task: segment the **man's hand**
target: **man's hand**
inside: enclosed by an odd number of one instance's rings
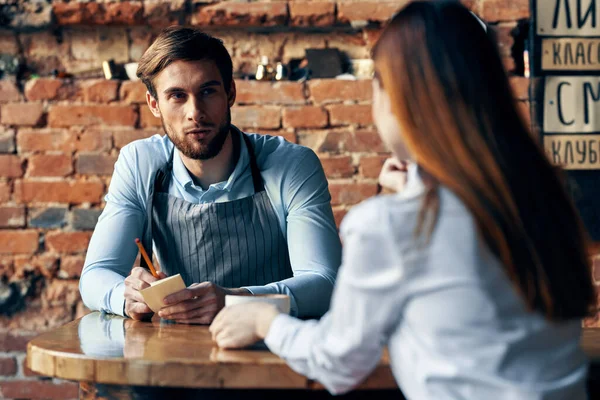
[[[394,157],[386,159],[379,176],[379,184],[384,188],[396,192],[400,192],[405,186],[407,178],[407,171],[408,163],[404,161],[400,161]]]
[[[224,307],[225,295],[229,294],[250,295],[250,292],[245,289],[227,289],[210,282],[194,283],[187,288],[168,296],[164,299],[165,307],[158,313],[161,318],[173,320],[179,323],[194,324],[210,324],[219,311]]]
[[[245,347],[265,338],[275,317],[280,313],[275,305],[267,303],[252,302],[252,303],[241,304],[229,306],[221,311],[214,320],[209,329],[213,339],[220,348],[238,348]]]
[[[125,301],[125,314],[135,320],[143,320],[150,319],[154,315],[152,311],[145,302],[139,291],[150,286],[151,283],[158,280],[147,270],[141,267],[134,267],[130,274],[125,280],[125,289],[124,293]],[[159,278],[161,279],[166,277],[165,273],[158,271]]]

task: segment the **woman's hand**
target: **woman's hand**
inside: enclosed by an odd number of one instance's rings
[[[407,174],[408,162],[399,160],[392,156],[385,161],[379,176],[379,184],[384,188],[396,192],[400,192],[405,186],[407,179]]]
[[[254,302],[250,303],[240,304],[223,308],[214,320],[209,329],[212,335],[212,338],[220,348],[239,348],[247,346],[265,338],[272,322],[275,317],[280,313],[274,305],[267,303]]]

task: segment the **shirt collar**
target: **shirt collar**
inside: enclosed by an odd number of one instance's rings
[[[226,181],[218,182],[213,184],[208,188],[230,192],[236,180],[245,170],[249,163],[248,148],[242,136],[243,132],[232,126],[231,133],[233,135],[237,135],[240,147],[240,153],[235,168]],[[189,172],[181,159],[179,152],[175,147],[173,157],[173,173],[176,180],[186,189],[192,187],[200,191],[204,191],[201,187],[195,185]]]
[[[423,193],[425,186],[420,174],[420,167],[415,163],[410,163],[407,168],[407,180],[403,190],[399,193],[404,197],[408,197],[417,196]]]

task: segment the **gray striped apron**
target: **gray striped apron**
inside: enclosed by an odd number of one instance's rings
[[[169,183],[172,175],[173,151],[168,163],[158,171],[155,179],[151,205],[148,211],[151,231],[146,230],[144,240],[146,249],[153,249],[148,245],[154,241],[157,257],[161,270],[169,276],[180,273],[186,285],[206,281],[230,288],[267,284],[291,277],[292,273],[286,239],[282,234],[276,213],[267,195],[257,163],[252,144],[247,136],[241,133],[248,149],[254,189],[254,195],[237,200],[219,203],[195,204],[168,194]]]

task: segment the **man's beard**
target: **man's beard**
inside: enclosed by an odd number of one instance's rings
[[[164,131],[177,149],[185,156],[188,158],[198,160],[206,160],[211,159],[218,155],[222,149],[231,128],[231,114],[228,108],[226,120],[219,126],[216,134],[209,143],[204,145],[197,141],[192,141],[188,139],[186,134],[182,131],[179,135],[174,132],[172,128],[168,129],[164,122],[162,115],[161,118],[161,122]]]

